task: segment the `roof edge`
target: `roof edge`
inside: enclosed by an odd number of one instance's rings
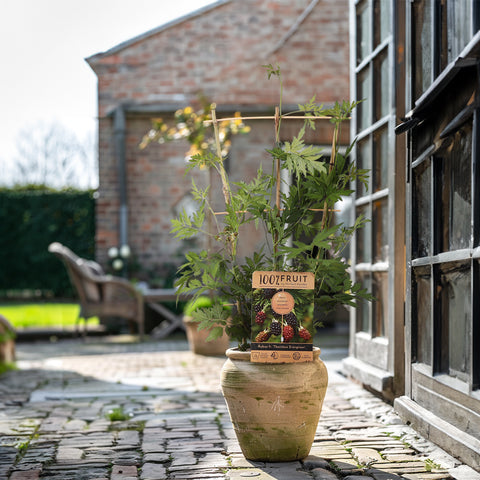
[[[129,39],[116,45],[105,51],[97,53],[83,59],[90,65],[99,59],[116,53],[121,50],[127,48],[131,45],[151,36],[159,33],[203,14],[209,11],[217,8],[221,6],[232,2],[232,0],[217,0],[217,1],[195,10],[185,15],[179,17],[168,22]]]

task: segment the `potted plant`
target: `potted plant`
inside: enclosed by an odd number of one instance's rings
[[[214,303],[212,296],[202,295],[187,302],[183,311],[183,322],[185,326],[188,341],[191,351],[196,354],[212,356],[224,355],[230,344],[229,338],[226,334],[223,327],[218,325],[213,325],[207,328],[202,329],[198,329],[199,324],[194,319],[195,314],[203,309],[212,307]],[[219,337],[217,331],[212,332],[212,329],[217,329],[221,327],[222,333]]]
[[[325,366],[319,357],[320,349],[313,346],[311,361],[287,363],[259,363],[252,361],[250,345],[273,341],[283,344],[289,342],[311,342],[311,330],[307,330],[304,324],[320,325],[319,312],[327,313],[338,305],[356,306],[359,300],[370,300],[370,296],[361,286],[352,282],[344,252],[352,235],[366,221],[360,217],[351,225],[334,225],[333,212],[335,204],[352,193],[351,186],[357,182],[367,183],[366,171],[357,169],[348,159],[351,145],[343,155],[337,144],[342,123],[349,118],[356,104],[344,101],[328,108],[317,105],[313,99],[297,111],[305,120],[297,136],[289,142],[280,143],[280,125],[289,116],[282,113],[281,95],[275,115],[275,146],[268,152],[272,161],[272,170],[266,171],[259,167],[254,178],[234,183],[229,180],[225,167],[215,110],[211,114],[215,143],[215,151],[208,150],[190,157],[189,169],[208,169],[217,173],[221,181],[224,205],[221,213],[213,208],[208,188],[200,189],[193,183],[192,194],[199,207],[192,217],[183,212],[173,223],[173,233],[180,239],[187,239],[203,231],[212,238],[207,249],[188,251],[177,282],[178,292],[190,292],[197,296],[215,292],[213,305],[197,311],[195,318],[201,328],[212,328],[211,337],[222,334],[224,328],[230,339],[237,342],[238,347],[226,351],[228,358],[222,370],[222,389],[239,442],[245,457],[252,460],[289,461],[305,457],[310,451],[321,410],[328,380]],[[294,325],[287,322],[287,314],[279,320],[268,316],[276,312],[271,307],[271,289],[252,288],[252,279],[257,272],[306,272],[314,278],[313,300],[317,316],[289,316]],[[333,140],[329,160],[323,161],[321,148],[304,143],[306,128],[314,128],[317,118],[329,118],[333,125]],[[244,258],[239,257],[237,248],[242,239],[243,227],[252,222],[266,231],[267,239],[264,248]],[[268,77],[278,77],[282,93],[281,68],[268,65]],[[227,313],[219,299],[230,298],[233,310]],[[282,181],[281,170],[287,171],[290,181]],[[210,222],[216,229],[205,227]]]

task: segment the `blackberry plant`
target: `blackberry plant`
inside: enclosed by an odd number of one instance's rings
[[[195,314],[200,328],[208,328],[216,324],[222,324],[230,338],[237,341],[240,349],[248,349],[252,331],[251,313],[253,305],[259,321],[267,324],[267,310],[273,321],[256,338],[265,339],[269,333],[279,336],[282,332],[286,341],[291,340],[299,329],[299,323],[292,317],[274,320],[268,303],[277,290],[264,290],[262,296],[252,292],[251,281],[253,271],[309,271],[315,275],[314,301],[316,309],[326,313],[340,304],[356,306],[358,301],[371,299],[370,294],[351,280],[344,252],[354,232],[364,224],[364,218],[358,217],[352,225],[336,225],[332,222],[334,206],[338,201],[352,194],[351,185],[367,182],[367,171],[358,169],[348,158],[352,145],[342,154],[338,142],[342,124],[349,119],[357,103],[344,101],[329,108],[316,104],[314,98],[294,112],[304,116],[304,124],[297,135],[289,142],[280,142],[280,128],[287,115],[282,112],[282,79],[280,68],[267,65],[267,78],[276,77],[280,85],[280,102],[275,115],[275,144],[268,152],[272,161],[271,172],[266,172],[259,166],[254,178],[235,183],[230,181],[225,167],[215,110],[211,114],[216,143],[216,152],[209,150],[190,157],[189,169],[208,168],[217,173],[222,183],[224,214],[219,218],[210,202],[209,188],[201,189],[192,182],[192,194],[198,205],[196,212],[190,216],[184,211],[173,222],[172,231],[178,239],[187,239],[199,234],[210,235],[212,247],[199,252],[188,252],[176,285],[180,292],[192,292],[196,295],[214,291],[221,298],[227,298],[234,307],[232,311],[227,313],[220,302]],[[252,222],[266,232],[267,240],[263,249],[245,258],[239,258],[236,247],[242,238],[242,226]],[[321,148],[306,144],[305,139],[306,128],[315,128],[315,121],[317,117],[328,118],[333,125],[332,145],[325,161]],[[212,329],[211,338],[222,335],[222,328]],[[280,175],[283,169],[288,175]]]

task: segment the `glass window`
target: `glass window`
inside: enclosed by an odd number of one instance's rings
[[[472,373],[472,388],[476,390],[480,389],[480,296],[475,294],[472,299],[473,305],[473,319],[472,346],[473,350],[472,355],[473,372]],[[473,265],[474,269],[474,291],[477,292],[480,285],[480,265],[479,261],[475,261]]]
[[[372,336],[376,337],[381,336],[387,336],[388,334],[387,328],[388,322],[388,272],[373,272],[373,288],[372,293],[375,299],[372,306],[373,310],[373,327]]]
[[[430,125],[424,123],[420,123],[415,129],[415,134],[412,140],[412,149],[413,157],[416,158],[420,156],[429,148],[430,148],[433,142],[433,130]]]
[[[388,128],[386,127],[376,131],[373,136],[374,142],[374,167],[372,172],[374,183],[374,191],[382,190],[388,187],[388,175],[389,155],[388,132]]]
[[[431,292],[431,280],[430,267],[423,267],[414,270],[413,278],[413,300],[414,304],[412,314],[413,330],[416,334],[414,338],[413,354],[417,362],[432,366],[432,315]]]
[[[357,126],[359,131],[363,130],[371,125],[372,121],[372,112],[371,79],[370,68],[366,67],[357,77],[357,93],[358,99],[362,100],[357,107],[357,111],[358,121]]]
[[[375,47],[384,41],[391,33],[391,17],[392,13],[391,6],[391,0],[374,0],[374,6],[375,24],[374,33],[375,43]]]
[[[471,274],[468,262],[442,265],[439,286],[439,294],[441,301],[441,337],[440,342],[441,356],[440,371],[463,380],[467,380],[470,369],[471,350],[470,346],[471,332],[470,328],[471,320],[471,296],[470,291]]]
[[[356,315],[356,331],[360,331],[369,333],[369,320],[370,316],[369,307],[370,302],[364,301],[360,301],[357,308],[355,309]],[[372,291],[372,286],[371,277],[369,272],[357,272],[356,281],[361,283],[362,287],[366,289],[370,292]]]
[[[434,160],[435,192],[435,199],[434,203],[436,228],[435,231],[435,253],[444,252],[448,251],[449,239],[450,201],[450,195],[451,187],[450,182],[451,178],[450,163],[444,159],[436,157]]]
[[[374,262],[388,262],[388,197],[373,202],[373,219],[372,223],[373,235],[373,250]]]
[[[449,243],[450,250],[469,248],[471,245],[471,195],[471,162],[472,140],[472,130],[471,125],[468,125],[456,134],[454,144],[451,153],[452,173],[452,185],[450,205],[451,217],[451,223]]]
[[[371,222],[367,222],[365,225],[356,232],[356,263],[371,263],[372,258],[371,251]],[[366,218],[370,218],[367,204],[356,208],[356,217],[362,215]]]
[[[364,0],[357,7],[357,64],[361,62],[371,51],[371,27],[370,20],[371,14],[368,1]]]
[[[357,331],[366,332],[374,337],[379,336],[388,337],[388,289],[392,271],[388,270],[388,236],[394,225],[388,218],[388,209],[394,206],[388,195],[389,168],[395,162],[392,138],[392,125],[389,116],[393,114],[393,100],[392,73],[388,68],[393,66],[393,0],[355,0],[356,24],[355,39],[357,68],[353,71],[354,77],[355,98],[360,102],[356,110],[355,124],[351,124],[353,136],[358,135],[362,137],[355,146],[356,167],[370,171],[368,189],[357,181],[355,196],[355,213],[371,220],[356,233],[354,246],[355,258],[355,280],[359,282],[377,298],[374,302],[360,305],[356,310]]]
[[[390,113],[389,102],[390,94],[389,90],[390,86],[389,82],[390,80],[387,50],[382,53],[383,54],[377,56],[374,61],[374,77],[375,115],[375,122]]]
[[[433,0],[425,0],[413,3],[414,27],[414,38],[415,48],[411,50],[414,54],[414,93],[415,99],[421,96],[431,83],[433,79],[433,69],[432,60],[433,56],[432,33],[434,13],[433,10]]]
[[[439,236],[436,240],[437,251],[441,252],[469,248],[472,241],[471,218],[471,165],[472,131],[471,125],[469,123],[455,134],[452,145],[448,148],[448,155],[436,159],[436,187],[438,202],[435,202]]]
[[[424,257],[431,255],[431,207],[432,203],[431,194],[431,187],[432,183],[431,176],[431,160],[427,159],[414,169],[413,176],[414,187],[413,204],[413,210],[412,215],[414,224],[413,233],[413,253],[413,258]]]
[[[447,55],[447,63],[449,63],[457,57],[468,43],[472,36],[472,19],[473,15],[472,6],[472,0],[454,0],[447,3],[447,27],[446,31],[448,36],[447,43],[448,54]]]
[[[371,158],[372,158],[370,137],[358,142],[356,153],[356,160],[357,168],[362,169],[366,169],[371,170]],[[357,180],[356,187],[356,194],[357,198],[364,196],[367,192],[365,185],[361,182]]]

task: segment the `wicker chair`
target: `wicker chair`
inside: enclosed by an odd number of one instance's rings
[[[79,297],[80,309],[78,320],[84,318],[86,327],[86,320],[92,316],[105,317],[119,317],[135,322],[138,326],[138,332],[142,341],[144,336],[144,304],[142,294],[124,278],[106,275],[98,263],[78,257],[67,247],[57,242],[50,244],[48,250],[59,258],[64,264],[73,285]]]

